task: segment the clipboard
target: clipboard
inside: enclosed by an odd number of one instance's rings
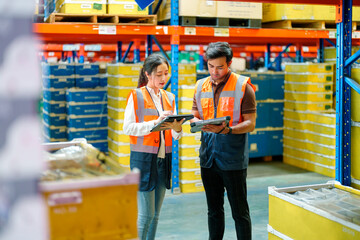
[[[229,121],[230,123],[231,118],[230,116],[226,116],[224,117],[216,118],[212,119],[204,120],[196,122],[191,123],[190,125],[191,127],[190,132],[193,133],[201,131],[201,128],[206,125],[210,124],[211,125],[221,125],[224,120],[226,124],[228,127]]]
[[[184,122],[183,123],[187,122],[186,121],[191,119],[195,117],[194,116],[193,114],[186,114],[184,115],[172,115],[168,116],[165,118],[160,122],[153,127],[150,132],[163,131],[159,129],[161,128],[163,123],[168,122],[174,122],[174,120],[180,121],[181,120],[185,118]]]

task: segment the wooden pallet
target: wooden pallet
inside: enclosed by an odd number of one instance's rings
[[[260,28],[261,26],[261,20],[259,19],[243,19],[223,18],[203,17],[185,16],[181,16],[179,19],[179,24],[182,26],[197,26],[218,27],[231,27],[252,28]],[[168,25],[170,25],[170,20],[166,20],[161,22],[161,24]]]
[[[311,20],[281,20],[283,21],[279,21],[264,23],[262,23],[262,27],[265,28],[273,28],[292,29],[306,29],[321,30],[325,30],[336,29],[336,25],[335,21],[331,21]],[[357,23],[353,22],[353,30],[357,30],[357,24],[359,24],[360,26],[360,23]]]
[[[85,14],[76,14],[56,13],[52,13],[48,18],[46,22],[54,24],[58,23],[81,24],[100,24],[123,25],[157,25],[157,15],[121,15],[105,14],[101,15]]]

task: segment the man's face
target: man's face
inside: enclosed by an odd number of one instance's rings
[[[211,78],[215,81],[221,82],[226,76],[228,72],[231,62],[230,61],[229,66],[226,61],[226,56],[214,59],[212,59],[208,60],[207,65],[208,63],[208,68]]]

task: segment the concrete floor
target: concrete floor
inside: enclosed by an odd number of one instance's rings
[[[253,240],[263,240],[268,239],[267,235],[268,213],[268,197],[267,190],[268,186],[285,187],[320,183],[324,183],[332,179],[328,177],[284,164],[280,161],[275,161],[269,162],[255,162],[251,161],[248,171],[248,177],[247,181],[248,191],[248,199],[252,221],[252,228]],[[207,209],[205,195],[204,193],[198,193],[174,195],[168,192],[165,198],[160,217],[156,239],[163,240],[168,240],[172,239],[181,240],[204,240],[208,239],[207,221]],[[226,226],[224,240],[231,240],[236,239],[235,227],[231,216],[230,205],[225,197],[225,216]]]

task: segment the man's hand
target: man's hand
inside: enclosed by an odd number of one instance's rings
[[[205,132],[209,132],[218,133],[223,129],[225,129],[222,131],[225,131],[226,124],[224,120],[221,125],[214,125],[210,124],[203,126],[201,130]]]

